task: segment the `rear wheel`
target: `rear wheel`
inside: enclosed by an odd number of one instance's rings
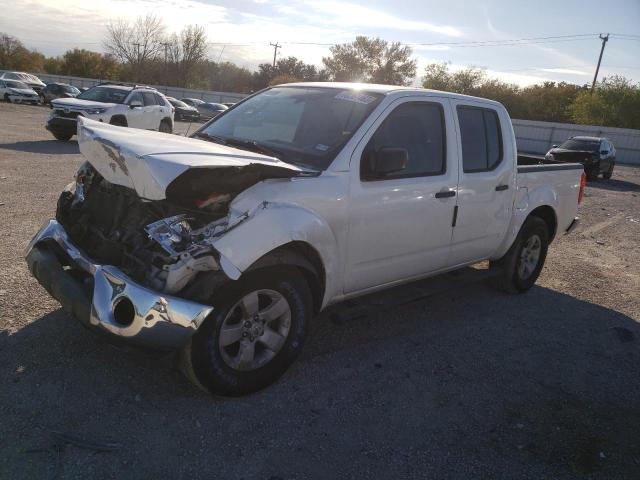
[[[8,103],[12,103],[11,102],[10,98],[8,94],[5,94],[4,97],[4,101]]]
[[[530,289],[535,283],[541,271],[545,261],[549,242],[549,234],[547,224],[540,217],[530,216],[525,222],[509,251],[498,261],[492,262],[492,266],[500,270],[500,274],[497,280],[497,287],[509,293],[521,293]]]
[[[165,133],[172,133],[172,128],[171,124],[168,120],[164,119],[165,120],[162,120],[159,126],[159,131]]]
[[[277,380],[298,356],[303,346],[312,313],[311,293],[304,277],[295,268],[280,267],[247,272],[237,281],[230,284],[210,300],[215,307],[214,313],[205,320],[182,353],[182,369],[195,384],[213,394],[229,396],[236,396],[250,393],[266,387]]]

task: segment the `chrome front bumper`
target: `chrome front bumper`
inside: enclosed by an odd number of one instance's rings
[[[209,314],[213,311],[213,307],[156,292],[133,281],[116,266],[96,264],[71,242],[64,228],[55,220],[49,220],[32,240],[26,250],[26,260],[33,275],[66,310],[89,328],[135,345],[166,350],[179,348],[185,344]]]

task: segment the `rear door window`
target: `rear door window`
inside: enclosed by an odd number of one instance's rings
[[[153,106],[158,105],[155,96],[153,92],[142,92],[142,94],[144,101],[144,105],[147,106]]]
[[[465,173],[488,171],[493,170],[502,160],[503,153],[502,146],[501,126],[496,111],[489,109],[466,106],[458,106],[457,110],[462,146],[463,168]]]

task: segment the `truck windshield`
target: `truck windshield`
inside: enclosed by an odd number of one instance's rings
[[[579,151],[587,151],[594,152],[599,151],[600,143],[598,140],[576,139],[569,139],[561,145],[559,148],[570,150]]]
[[[105,103],[123,103],[129,92],[128,90],[116,88],[102,87],[93,87],[77,96],[78,99],[87,100]]]
[[[213,139],[233,145],[253,145],[279,154],[278,158],[286,162],[304,165],[323,170],[327,168],[341,149],[381,100],[382,95],[365,91],[318,87],[281,86],[272,88],[256,95],[217,117],[196,134],[198,137]]]

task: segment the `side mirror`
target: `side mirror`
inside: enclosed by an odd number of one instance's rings
[[[382,178],[390,174],[406,169],[408,161],[408,152],[405,148],[389,147],[383,147],[378,150],[365,157],[364,169],[363,173],[365,177],[377,179]]]
[[[142,102],[139,100],[132,100],[129,104],[130,109],[131,109],[144,106],[143,105]]]
[[[608,155],[609,153],[609,151],[607,150],[601,150],[600,153],[602,155]]]
[[[558,146],[559,145],[556,144],[552,145],[552,148],[558,148]]]

